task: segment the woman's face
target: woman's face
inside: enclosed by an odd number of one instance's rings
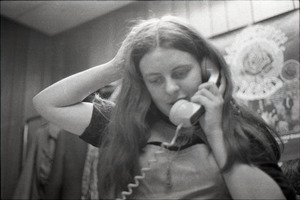
[[[159,110],[163,113],[168,116],[171,108],[174,103],[180,99],[190,100],[190,99],[198,89],[198,87],[202,82],[200,65],[194,57],[189,53],[172,48],[164,48],[158,47],[144,55],[140,62],[140,70],[144,80],[146,86],[151,96],[153,101]]]

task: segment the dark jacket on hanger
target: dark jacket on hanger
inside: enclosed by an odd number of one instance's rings
[[[60,129],[56,126],[51,124],[45,124],[36,131],[31,133],[30,137],[31,139],[29,143],[28,142],[27,153],[24,165],[21,172],[16,188],[14,192],[13,199],[39,199],[43,194],[46,185],[48,181],[48,177],[51,170],[52,165],[52,161],[55,149],[56,139]]]
[[[57,141],[55,153],[51,171],[48,182],[43,199],[81,199],[82,187],[82,179],[88,144],[83,141],[77,136],[72,134],[65,131],[61,131],[57,139]]]

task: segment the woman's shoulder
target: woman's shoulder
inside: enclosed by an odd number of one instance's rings
[[[88,126],[85,130],[79,137],[88,143],[98,147],[101,145],[102,139],[107,130],[107,126],[110,120],[111,113],[115,105],[113,102],[105,99],[98,98],[93,101],[93,111],[91,120]]]
[[[94,109],[99,112],[106,113],[110,113],[115,105],[115,103],[109,100],[100,98],[101,97],[98,97],[93,100]]]

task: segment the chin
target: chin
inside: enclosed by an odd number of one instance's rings
[[[159,109],[161,113],[168,117],[170,112],[170,109],[166,110]]]

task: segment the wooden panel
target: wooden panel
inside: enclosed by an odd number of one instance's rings
[[[43,79],[43,75],[39,69],[43,67],[44,66],[40,64],[43,62],[43,50],[42,46],[38,46],[43,42],[42,40],[37,33],[32,32],[29,36],[28,39],[29,40],[27,56],[28,57],[26,65],[25,80],[24,84],[25,84],[26,91],[24,100],[24,104],[26,105],[23,112],[24,113],[24,117],[27,118],[33,116],[37,114],[33,107],[32,103],[32,99],[34,95],[41,91],[41,83]]]
[[[188,8],[190,14],[189,15],[189,20],[192,25],[204,36],[207,37],[211,36],[212,32],[212,29],[210,16],[209,9],[209,5],[207,1],[189,1]]]
[[[93,20],[85,24],[61,34],[55,38],[56,42],[56,48],[59,52],[54,55],[57,64],[63,68],[56,67],[56,74],[60,75],[63,74],[62,78],[72,74],[83,70],[106,62],[113,58],[121,44],[125,36],[128,32],[133,20],[136,20],[137,14],[138,13],[142,14],[139,17],[143,19],[147,18],[147,14],[145,11],[148,7],[148,2],[138,2],[122,8],[99,18]]]
[[[2,93],[1,97],[3,101],[0,108],[7,107],[0,112],[9,112],[7,113],[3,113],[4,119],[1,118],[1,122],[4,122],[5,127],[1,131],[1,183],[2,198],[11,198],[13,190],[20,172],[21,162],[22,126],[23,116],[25,85],[25,79],[26,61],[27,41],[23,39],[28,36],[28,30],[19,27],[9,21],[1,20],[4,24],[1,28],[1,40],[7,42],[1,45],[1,53],[7,51],[9,52],[5,55],[12,57],[6,57],[6,63],[1,63],[1,79],[4,78],[1,85],[1,89],[5,85],[4,90],[9,95]]]
[[[53,63],[51,70],[52,83],[53,83],[65,77],[64,72],[65,71],[64,68],[66,68],[65,61],[65,53],[67,52],[65,49],[65,44],[66,42],[64,38],[65,37],[60,37],[55,38],[53,42],[54,42],[54,50],[53,59],[55,63]]]
[[[254,21],[257,22],[280,14],[294,9],[294,6],[293,1],[252,1]]]
[[[294,4],[294,8],[296,8],[294,9],[299,8],[299,1],[298,0],[294,0],[293,2]]]
[[[88,57],[90,58],[88,62],[88,67],[90,67],[98,65],[107,62],[111,59],[112,59],[114,55],[113,50],[113,46],[115,45],[113,41],[114,21],[115,19],[113,15],[108,15],[110,16],[105,17],[105,20],[99,20],[91,24],[88,25],[95,28],[89,28],[89,33],[85,33],[90,36],[89,37],[89,41],[85,41],[90,44],[87,50],[89,53]],[[101,37],[98,36],[101,35]]]
[[[62,69],[58,69],[58,71],[61,71],[59,75],[65,77],[69,75],[73,74],[88,68],[89,49],[87,39],[88,39],[90,35],[88,31],[81,31],[83,32],[76,31],[72,31],[72,35],[71,32],[70,32],[60,39],[64,40],[63,44],[63,57],[59,57],[63,60],[63,64]],[[98,57],[101,57],[101,54],[99,54]]]
[[[90,66],[98,65],[108,61],[113,58],[116,54],[123,41],[123,40],[130,30],[131,26],[136,23],[137,19],[148,19],[148,12],[147,14],[148,7],[148,2],[136,2],[120,9],[112,12],[96,20],[89,25],[99,27],[96,29],[90,29],[92,35],[90,43]]]
[[[251,6],[251,2],[249,1],[226,1],[226,11],[228,18],[228,26],[229,30],[233,30],[241,27],[246,26],[253,23],[252,16]]]
[[[172,15],[172,2],[170,1],[148,1],[148,6],[147,4],[148,12],[148,18],[156,17],[160,17],[166,15]]]
[[[45,76],[51,77],[51,73],[44,73],[45,67],[50,69],[46,61],[45,57],[51,59],[49,52],[52,51],[48,37],[4,18],[1,18],[1,49],[1,136],[1,183],[2,198],[7,200],[11,198],[20,173],[21,167],[22,144],[23,140],[22,133],[23,124],[27,117],[32,116],[37,114],[32,105],[32,98],[36,93],[40,91],[45,80]],[[47,78],[47,83],[51,79]]]
[[[125,7],[119,9],[125,9],[134,10],[134,12],[130,11],[132,12],[132,16],[137,19],[147,19],[148,17],[148,6],[149,2],[147,1],[137,1]],[[119,10],[116,10],[109,14],[108,15],[114,14],[112,15],[115,16],[116,16],[118,11]]]
[[[188,2],[189,1],[172,1],[172,11],[173,15],[178,16],[176,17],[180,17],[188,20],[189,18],[189,12],[188,7],[189,9]]]
[[[12,81],[11,90],[12,90],[10,102],[7,106],[11,106],[10,128],[8,132],[1,135],[7,134],[8,140],[8,147],[6,153],[6,161],[7,178],[12,178],[12,184],[15,184],[20,171],[21,152],[22,140],[22,134],[23,114],[24,104],[25,84],[25,77],[27,56],[26,56],[28,41],[24,40],[27,36],[28,32],[24,29],[20,29],[16,32],[15,39],[15,44],[14,48],[15,54],[13,59],[14,61]],[[8,188],[8,192],[12,192],[14,188]],[[14,146],[16,148],[10,148]]]
[[[10,130],[10,119],[12,114],[11,111],[11,106],[8,106],[11,104],[12,90],[11,88],[13,80],[13,65],[12,58],[14,58],[14,27],[5,19],[1,18],[1,184],[1,199],[4,199],[10,197],[14,183],[17,176],[12,176],[8,171],[8,166],[14,163],[8,161],[8,151],[10,143],[10,136],[9,138]],[[18,150],[18,147],[15,148]]]
[[[48,86],[54,82],[53,77],[53,69],[57,64],[56,60],[55,62],[54,59],[54,53],[58,52],[54,49],[55,43],[54,39],[47,38],[46,42],[45,40],[44,43],[44,49],[45,47],[44,54],[44,62],[41,67],[43,79],[42,80],[41,89],[42,89]],[[38,90],[37,92],[39,92]]]
[[[11,107],[7,105],[9,105],[11,101],[12,92],[11,88],[13,80],[13,69],[14,63],[12,59],[12,58],[16,57],[14,55],[14,36],[15,32],[13,31],[14,27],[6,20],[2,18],[1,19],[1,133],[9,132],[8,131],[11,112],[10,111]],[[1,138],[1,142],[6,143],[2,140],[5,138]],[[1,143],[1,147],[3,147],[2,145]]]
[[[228,23],[226,10],[225,5],[225,1],[210,1],[210,14],[212,22],[212,35],[215,35],[223,33],[228,31]]]

